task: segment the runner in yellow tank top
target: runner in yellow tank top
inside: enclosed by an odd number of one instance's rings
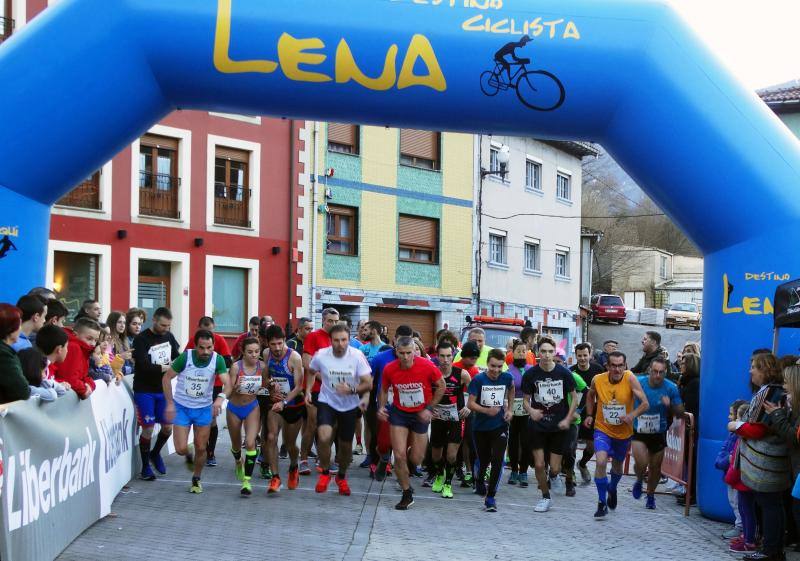
[[[594,422],[594,437],[596,460],[595,479],[599,501],[597,510],[593,516],[597,519],[604,519],[609,508],[613,510],[617,505],[617,486],[622,476],[623,466],[633,433],[633,420],[649,408],[646,395],[635,375],[627,370],[625,353],[616,351],[609,354],[607,372],[594,377],[587,398],[584,425],[589,429]],[[612,460],[611,479],[610,484],[606,474],[607,461],[610,456]],[[640,401],[640,406],[634,409],[634,397]]]

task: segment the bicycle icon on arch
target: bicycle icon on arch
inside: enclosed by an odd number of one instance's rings
[[[532,40],[526,35],[517,42],[508,43],[495,53],[495,69],[483,72],[480,77],[480,86],[483,94],[490,97],[495,95],[500,91],[514,89],[520,102],[528,108],[540,111],[552,111],[560,107],[565,99],[565,88],[559,79],[553,74],[545,70],[529,70],[526,65],[530,64],[530,58],[520,58],[516,56],[515,49],[523,47]],[[512,61],[506,60],[505,56],[512,56]]]

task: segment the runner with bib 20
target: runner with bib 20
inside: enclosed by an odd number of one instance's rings
[[[502,372],[505,366],[505,352],[500,349],[493,349],[488,352],[487,370],[477,375],[470,383],[468,389],[469,394],[468,406],[473,412],[473,437],[477,454],[477,467],[473,470],[476,478],[475,493],[486,498],[484,504],[486,512],[497,512],[495,496],[502,472],[508,437],[508,424],[512,417],[511,405],[515,394],[513,377],[507,372]],[[488,487],[485,481],[485,474],[487,466],[491,466]]]
[[[609,354],[607,372],[594,377],[587,398],[584,425],[588,427],[594,422],[594,437],[596,461],[595,478],[599,501],[594,517],[602,520],[607,514],[609,508],[613,510],[617,505],[617,487],[622,476],[623,466],[631,441],[634,419],[649,409],[649,402],[636,376],[626,368],[626,356],[623,352],[615,351]],[[609,456],[612,460],[611,479],[610,483],[605,473]],[[634,397],[640,401],[638,407],[634,408]]]
[[[684,409],[678,388],[673,382],[664,378],[669,369],[669,363],[665,358],[655,357],[650,364],[648,375],[637,377],[648,399],[650,406],[648,410],[637,418],[635,424],[636,431],[633,437],[632,450],[635,460],[635,470],[637,480],[633,486],[632,493],[633,498],[638,500],[642,494],[644,477],[647,472],[647,490],[646,509],[655,509],[655,491],[661,476],[661,466],[667,442],[668,418],[671,414],[677,416],[683,414]],[[636,405],[640,404],[637,398]]]
[[[223,402],[231,392],[231,385],[224,359],[213,350],[214,341],[213,334],[206,330],[198,330],[194,337],[196,349],[183,352],[172,364],[164,376],[162,384],[166,403],[164,414],[166,420],[174,424],[173,435],[176,453],[180,455],[187,455],[189,430],[193,428],[195,452],[194,470],[190,493],[202,493],[202,487],[200,482],[202,470],[206,462],[207,447],[212,417],[219,415]],[[212,396],[216,374],[223,383],[223,389],[214,400]],[[171,380],[177,377],[177,381],[173,395]]]
[[[445,392],[440,402],[434,409],[434,416],[431,422],[431,452],[435,478],[431,488],[434,493],[441,493],[443,498],[453,498],[452,482],[456,467],[458,452],[463,436],[463,419],[470,414],[470,410],[465,406],[464,391],[471,381],[470,375],[465,371],[452,366],[454,347],[448,342],[441,342],[437,347],[438,366],[445,383]],[[446,464],[443,460],[443,451],[446,446]]]
[[[257,396],[259,390],[266,387],[266,376],[263,363],[259,360],[260,344],[258,338],[250,337],[244,339],[241,344],[242,358],[231,366],[230,376],[233,381],[233,388],[227,407],[226,416],[228,429],[231,440],[231,452],[235,460],[235,471],[237,479],[242,482],[241,495],[248,496],[252,494],[251,480],[256,461],[256,440],[260,427],[260,414]],[[244,427],[245,439],[245,459],[242,463],[241,445],[242,438],[242,427]]]

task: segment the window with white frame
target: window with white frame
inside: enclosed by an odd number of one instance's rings
[[[526,272],[540,272],[540,241],[530,238],[526,238],[524,244],[524,268]]]
[[[491,264],[503,265],[507,265],[506,235],[504,232],[494,231],[489,233],[489,247],[490,251],[489,260]]]
[[[213,266],[213,284],[212,315],[215,319],[216,329],[223,333],[238,333],[246,330],[247,324],[247,313],[248,307],[247,296],[248,270],[244,268]]]
[[[571,176],[565,173],[559,172],[557,174],[556,197],[559,199],[564,200],[571,201]]]
[[[555,276],[566,279],[570,277],[570,263],[569,265],[570,252],[569,248],[561,246],[556,246],[555,257]]]
[[[499,170],[498,156],[499,158],[499,148],[490,147],[489,170]]]
[[[666,279],[668,278],[667,269],[668,262],[667,257],[662,255],[661,257],[660,255],[660,266],[659,271],[661,280],[662,279]]]
[[[525,186],[526,190],[542,191],[541,178],[542,167],[541,164],[528,158],[526,161],[526,179]]]

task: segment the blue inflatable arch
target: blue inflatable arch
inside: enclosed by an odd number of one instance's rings
[[[747,394],[748,358],[752,348],[768,346],[771,339],[771,296],[778,281],[800,273],[793,251],[800,245],[799,144],[760,101],[726,72],[664,2],[613,0],[300,0],[285,2],[242,0],[61,0],[0,47],[0,155],[0,299],[7,300],[44,281],[50,204],[160,119],[177,108],[210,110],[434,129],[599,141],[706,255],[699,497],[702,512],[718,518],[731,515],[719,476],[711,467],[725,430],[728,403]],[[504,72],[494,55],[514,41],[517,56],[531,61]]]

